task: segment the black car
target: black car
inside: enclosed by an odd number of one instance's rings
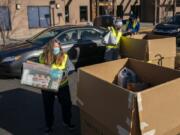
[[[93,24],[94,26],[108,28],[106,27],[112,26],[115,19],[113,16],[109,15],[101,15],[103,16],[99,16],[95,18]]]
[[[155,26],[154,30],[152,31],[156,34],[171,36],[175,36],[177,39],[177,44],[180,45],[180,14],[179,14],[175,15],[175,16],[168,19],[166,19],[168,20]]]
[[[39,33],[33,37],[21,43],[5,47],[0,50],[0,74],[2,75],[15,76],[20,76],[22,72],[22,68],[23,62],[25,62],[28,60],[37,61],[38,57],[42,53],[43,49],[48,41],[52,39],[56,39],[60,41],[65,52],[67,52],[71,60],[77,65],[89,64],[102,61],[104,56],[105,47],[102,41],[105,31],[102,29],[92,26],[55,26],[57,27],[52,27],[45,30]]]

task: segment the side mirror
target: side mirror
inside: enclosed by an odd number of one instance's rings
[[[82,40],[82,39],[78,39],[78,43],[83,41]]]

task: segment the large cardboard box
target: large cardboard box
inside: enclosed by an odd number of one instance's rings
[[[78,81],[78,103],[80,107],[81,117],[81,123],[82,135],[150,135],[175,135],[180,132],[180,109],[179,105],[180,101],[180,72],[175,70],[158,66],[140,61],[132,59],[122,59],[118,60],[95,65],[82,68],[79,70]],[[119,86],[114,83],[116,79],[117,74],[123,67],[127,67],[133,70],[137,74],[141,81],[145,82],[150,83],[151,87],[147,89],[141,91],[135,92],[130,91]]]
[[[163,62],[162,66],[173,68],[175,67],[175,62],[174,60],[176,56],[176,38],[174,37],[170,37],[158,35],[148,34],[141,34],[130,37],[122,37],[120,46],[121,44],[120,50],[122,57],[126,57],[140,60],[147,61],[145,62],[159,60]],[[171,58],[171,61],[169,61],[170,59],[168,58]],[[173,63],[173,65],[168,63]],[[158,63],[153,63],[156,64]],[[167,62],[168,61],[170,62]]]

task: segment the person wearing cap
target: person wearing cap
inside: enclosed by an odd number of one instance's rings
[[[122,24],[123,26],[122,20],[117,20],[114,22],[114,26],[108,28],[111,33],[111,35],[116,42],[114,43],[108,43],[106,46],[105,56],[104,57],[105,61],[109,61],[118,59],[120,57],[119,52],[119,48],[120,40],[122,36]]]
[[[126,22],[126,32],[133,34],[137,34],[139,32],[140,28],[140,24],[137,17],[133,16],[130,16],[129,20]]]

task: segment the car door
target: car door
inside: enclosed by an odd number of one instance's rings
[[[68,53],[66,54],[68,54],[70,59],[75,63],[77,62],[79,56],[79,52],[77,44],[78,40],[78,33],[77,29],[72,29],[74,30],[69,30],[64,32],[57,37],[56,38],[61,44],[64,51]]]
[[[102,43],[102,37],[103,39],[102,33],[92,28],[82,28],[78,30],[80,39],[78,40],[78,44],[80,47],[80,60],[83,60],[87,62],[91,62],[90,63],[99,59],[99,58],[103,58],[104,54],[103,52],[105,47]]]

